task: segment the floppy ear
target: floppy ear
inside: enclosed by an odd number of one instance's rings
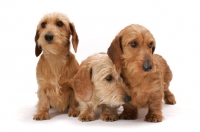
[[[114,40],[112,42],[109,48],[108,49],[107,53],[108,55],[115,65],[117,70],[121,69],[122,65],[121,54],[122,56],[123,51],[121,43],[121,38],[122,37],[116,36]]]
[[[35,54],[37,58],[40,54],[41,54],[42,50],[40,46],[39,46],[37,41],[39,38],[39,31],[37,29],[35,36],[35,45],[36,43],[35,48]]]
[[[81,68],[80,69],[74,77],[73,82],[73,86],[75,94],[76,95],[85,102],[87,102],[91,100],[93,93],[93,85],[91,81],[92,72],[92,68],[83,67]]]
[[[75,27],[73,23],[69,23],[72,37],[72,42],[75,53],[77,51],[78,43],[79,41],[78,36],[76,32]]]

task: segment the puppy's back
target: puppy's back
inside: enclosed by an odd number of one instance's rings
[[[161,71],[162,72],[163,80],[167,83],[169,83],[172,79],[172,72],[168,64],[167,63],[167,62],[161,55],[155,54],[154,54],[153,58],[154,56],[154,61],[155,63]]]

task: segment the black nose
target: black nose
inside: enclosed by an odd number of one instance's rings
[[[46,34],[45,37],[46,41],[50,42],[51,41],[52,41],[54,36],[50,33]]]
[[[130,102],[131,100],[131,96],[125,96],[124,101],[126,103]]]
[[[148,59],[146,60],[145,61],[143,65],[143,70],[146,72],[150,71],[152,68],[152,66],[149,60]]]

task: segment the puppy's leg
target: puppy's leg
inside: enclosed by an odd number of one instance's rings
[[[94,106],[91,106],[84,102],[79,102],[79,105],[80,113],[78,117],[79,120],[84,122],[89,121],[93,121],[95,118],[94,110]]]
[[[148,103],[148,107],[149,109],[147,115],[145,117],[145,121],[150,122],[161,122],[163,118],[161,108],[162,110],[162,103],[163,93],[161,92],[157,92],[157,93],[151,96]]]
[[[166,104],[173,104],[171,105],[176,104],[176,102],[175,97],[168,88],[169,87],[165,85],[164,88],[164,100]]]
[[[35,114],[33,119],[36,120],[45,120],[50,119],[49,110],[50,106],[48,98],[44,89],[38,91],[38,96],[39,100],[37,108],[37,114]]]
[[[77,117],[79,115],[80,111],[78,109],[78,105],[79,105],[75,98],[74,92],[72,92],[70,96],[69,108],[68,115],[69,116]]]
[[[101,120],[109,122],[110,120],[110,122],[115,121],[118,119],[118,107],[114,107],[112,108],[105,105],[103,105],[102,108],[102,112],[100,116],[100,118]]]
[[[165,72],[164,77],[164,84],[163,82],[164,86],[164,100],[166,104],[176,104],[175,96],[173,95],[169,89],[169,85],[171,80],[172,80],[172,73],[168,65],[167,67],[166,65],[165,70],[164,74]]]
[[[129,120],[133,119],[137,119],[138,115],[138,111],[136,107],[135,107],[129,103],[127,103],[123,105],[124,109],[122,113],[119,117],[121,119]]]

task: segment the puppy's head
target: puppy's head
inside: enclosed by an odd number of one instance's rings
[[[67,49],[67,51],[69,51],[70,43],[69,38],[70,40],[70,35],[72,35],[72,42],[75,52],[77,51],[78,41],[78,36],[75,29],[74,24],[70,22],[67,16],[61,13],[48,13],[50,14],[46,14],[40,21],[37,27],[36,33],[35,36],[35,44],[36,42],[35,51],[35,55],[38,56],[40,55],[42,51],[49,54],[58,54],[64,50],[62,49]]]
[[[153,55],[155,48],[156,45],[155,40],[153,36],[148,29],[140,25],[133,24],[126,27],[122,30],[119,33],[112,42],[107,52],[112,61],[114,62],[118,70],[124,67],[128,67],[127,69],[130,71],[147,73],[151,71],[154,67],[153,60]]]
[[[78,72],[75,76],[73,80],[73,86],[75,93],[75,95],[85,102],[94,102],[99,103],[98,105],[102,104],[106,104],[112,106],[118,106],[130,101],[131,101],[131,97],[126,94],[125,90],[125,86],[120,76],[120,73],[116,71],[116,69],[114,65],[106,53],[100,53],[89,57],[84,61],[82,63]]]

